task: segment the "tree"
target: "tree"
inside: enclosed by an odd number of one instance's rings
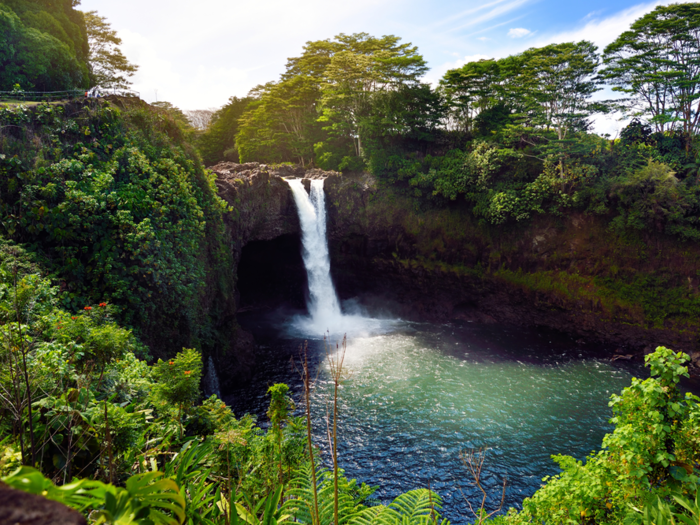
[[[525,122],[531,125],[555,130],[559,141],[565,139],[569,131],[578,127],[598,107],[590,101],[590,97],[599,89],[599,82],[595,77],[599,61],[596,46],[587,40],[574,43],[553,44],[540,48],[531,48],[522,53],[513,64],[518,68],[513,77],[513,86],[515,93],[521,95]]]
[[[61,25],[48,12],[40,10],[24,13],[24,18],[32,22],[32,26],[7,5],[0,4],[0,90],[10,91],[15,84],[20,84],[22,88],[30,90],[47,91],[65,90],[85,87],[87,83],[87,68],[84,62],[80,61],[72,49],[76,45],[67,36],[64,41],[49,33],[33,26],[43,27],[40,22],[55,29],[56,34],[62,31]]]
[[[171,103],[166,101],[158,101],[150,105],[158,108],[162,110],[166,113],[176,122],[186,129],[192,128],[191,127],[190,121],[182,110],[175,106]]]
[[[205,165],[212,165],[224,159],[239,162],[238,149],[236,143],[236,135],[239,129],[239,120],[253,99],[249,97],[238,98],[234,96],[229,99],[228,103],[218,110],[212,115],[210,124],[206,130],[199,138],[199,147]]]
[[[697,106],[700,94],[700,5],[695,3],[661,6],[634,22],[631,27],[606,48],[604,54],[605,69],[603,76],[614,85],[614,90],[631,96],[624,103],[624,109],[634,116],[648,118],[659,133],[679,126],[687,139],[687,148],[690,143],[689,139],[700,130],[700,112]]]
[[[241,161],[255,160],[271,162],[294,160],[305,166],[313,157],[313,145],[319,139],[317,131],[321,128],[316,122],[318,116],[316,107],[320,92],[318,82],[306,75],[295,75],[277,82],[272,82],[256,88],[248,95],[257,99],[250,103],[248,111],[240,117],[240,127],[236,140]]]
[[[88,60],[91,72],[91,81],[93,85],[114,89],[128,89],[131,85],[129,79],[138,71],[138,66],[130,63],[122,53],[118,46],[122,45],[122,40],[117,35],[105,18],[98,15],[96,11],[85,12],[85,18],[89,47],[89,53]]]
[[[400,39],[394,36],[376,38],[364,33],[350,35],[340,34],[333,39],[306,43],[302,56],[288,59],[287,70],[278,81],[259,86],[250,92],[249,96],[255,99],[241,118],[236,141],[241,160],[259,160],[271,162],[294,160],[304,165],[314,160],[329,168],[362,164],[362,139],[367,128],[373,126],[377,117],[371,110],[375,94],[396,91],[406,86],[418,87],[420,76],[427,70],[425,62],[414,46],[399,43]],[[336,159],[328,164],[328,158]]]
[[[340,45],[340,50],[333,54],[325,70],[320,103],[323,113],[321,120],[328,123],[327,129],[352,138],[356,156],[362,156],[363,121],[368,116],[374,93],[393,91],[405,86],[415,86],[419,84],[419,78],[428,70],[424,59],[410,43],[399,44],[401,39],[392,35],[376,38],[364,33],[350,35],[340,34],[335,39]]]
[[[440,81],[440,90],[444,95],[450,111],[450,123],[454,128],[469,132],[473,130],[478,115],[497,106],[506,106],[510,91],[508,87],[509,77],[504,74],[503,67],[508,59],[496,60],[490,59],[470,62],[457,69],[449,70]]]

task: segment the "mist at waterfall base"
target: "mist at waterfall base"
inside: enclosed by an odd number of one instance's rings
[[[313,375],[318,374],[312,396],[313,435],[326,467],[331,465],[326,425],[327,408],[333,393],[327,361],[327,351],[334,352],[344,333],[348,333],[344,380],[340,391],[339,462],[348,477],[380,487],[375,494],[382,504],[411,489],[429,487],[443,498],[443,515],[455,524],[473,522],[465,497],[478,506],[482,496],[460,459],[460,451],[485,448],[486,456],[481,482],[490,496],[486,503],[489,510],[499,507],[504,476],[507,480],[504,509],[517,506],[540,487],[542,477],[559,472],[550,455],[563,453],[581,459],[600,446],[604,433],[610,430],[608,398],[629,384],[632,375],[645,375],[637,364],[609,362],[560,333],[466,322],[433,324],[374,319],[360,313],[344,313],[330,279],[322,181],[312,181],[309,195],[298,179],[289,181],[298,206],[309,285],[308,315],[251,310],[237,316],[243,328],[253,333],[259,346],[255,370],[249,385],[224,397],[237,416],[254,413],[263,427],[267,425],[268,385],[280,382],[288,383],[298,408],[296,415],[303,415],[302,382],[289,360],[298,359],[301,345],[308,340],[308,353]]]

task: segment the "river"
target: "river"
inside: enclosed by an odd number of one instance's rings
[[[633,374],[644,375],[641,365],[608,361],[562,334],[504,326],[466,323],[444,325],[374,321],[371,332],[349,337],[344,364],[345,373],[340,395],[340,430],[339,461],[347,476],[380,487],[376,494],[384,504],[402,492],[419,487],[430,487],[443,497],[444,515],[456,524],[472,521],[465,497],[476,503],[479,495],[460,459],[460,450],[486,449],[482,482],[491,496],[488,507],[499,506],[503,477],[508,478],[504,507],[518,506],[540,486],[542,477],[559,472],[550,455],[563,453],[581,459],[600,446],[604,434],[611,430],[608,398],[629,384]],[[238,415],[253,413],[266,425],[267,386],[280,381],[290,385],[296,405],[302,407],[302,385],[289,360],[299,357],[299,347],[304,340],[293,327],[296,313],[282,310],[275,312],[249,312],[239,317],[244,328],[253,332],[260,346],[256,371],[249,386],[224,398]],[[326,403],[330,401],[332,391],[323,339],[308,337],[310,363],[318,373],[312,399],[315,443],[325,452],[325,463],[330,466],[325,424]]]

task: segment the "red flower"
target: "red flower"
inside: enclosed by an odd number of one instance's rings
[[[71,317],[72,320],[76,320],[78,318],[74,316]]]
[[[99,307],[106,307],[107,305],[106,303],[102,302],[103,303],[99,303]]]
[[[191,374],[191,371],[184,371],[184,373],[187,377],[188,376]]]
[[[175,363],[172,361],[173,360],[169,361],[169,365],[171,365],[171,366]]]
[[[88,306],[87,306],[83,308],[85,309],[84,310],[88,311],[92,310],[92,307]]]

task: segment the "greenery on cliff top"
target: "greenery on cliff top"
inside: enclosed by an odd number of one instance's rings
[[[74,2],[70,0],[61,0],[53,2],[41,2],[33,0],[4,0],[0,5],[0,85],[0,91],[10,91],[17,83],[26,90],[49,91],[86,88],[89,84],[88,47],[86,29],[83,13],[74,9]]]
[[[658,7],[634,23],[601,53],[588,41],[553,44],[497,60],[481,60],[447,72],[436,88],[420,82],[426,65],[415,47],[392,36],[378,38],[362,33],[307,43],[299,57],[290,58],[280,79],[252,89],[248,99],[234,99],[221,110],[219,122],[202,136],[209,160],[276,162],[288,161],[341,171],[366,170],[428,206],[464,206],[484,223],[497,224],[527,220],[538,214],[563,214],[572,209],[609,217],[615,230],[656,230],[686,240],[700,240],[700,144],[696,138],[700,124],[697,102],[700,95],[700,4],[691,3]],[[592,116],[617,110],[634,119],[615,139],[590,133]],[[592,100],[605,84],[625,97],[605,102]]]

